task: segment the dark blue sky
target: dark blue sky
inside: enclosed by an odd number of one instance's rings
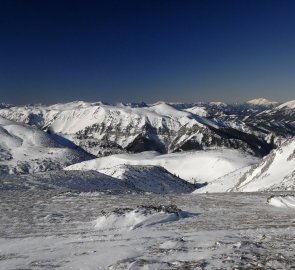
[[[228,102],[241,101],[257,97],[266,97],[274,100],[285,101],[295,98],[295,1],[249,0],[204,0],[200,1],[146,0],[65,1],[45,0],[0,0],[0,102],[17,103],[50,103],[76,100],[117,102],[142,101],[151,102],[159,100],[190,102],[204,100],[224,101]]]

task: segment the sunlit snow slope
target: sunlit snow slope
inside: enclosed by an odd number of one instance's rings
[[[282,146],[272,152],[267,156],[262,159],[258,164],[254,166],[240,178],[239,183],[235,186],[234,190],[239,191],[245,191],[249,192],[251,191],[274,190],[295,190],[295,138],[289,140],[282,144]]]
[[[74,149],[66,147],[60,144],[53,139],[52,139],[50,135],[38,129],[28,125],[14,122],[0,117],[0,174],[18,174],[60,169],[68,165],[90,159],[93,157],[79,149]]]
[[[122,154],[99,158],[73,165],[66,168],[66,170],[96,170],[108,174],[113,175],[115,166],[124,164],[131,165],[149,165],[160,166],[183,179],[193,183],[196,182],[209,182],[223,175],[254,163],[258,160],[257,159],[238,150],[221,149],[220,150],[194,151],[160,155],[155,152],[147,152],[136,154]]]
[[[285,141],[278,149],[273,151],[258,162],[257,164],[239,169],[223,176],[211,182],[206,186],[196,190],[195,193],[218,192],[227,192],[231,191],[248,192],[275,190],[281,191],[290,190],[295,190],[295,138]]]

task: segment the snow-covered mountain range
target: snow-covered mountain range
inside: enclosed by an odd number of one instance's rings
[[[102,156],[115,153],[149,151],[154,150],[162,153],[222,147],[241,149],[257,156],[264,156],[276,147],[278,136],[289,137],[295,135],[294,125],[285,109],[288,104],[277,107],[272,103],[254,104],[250,103],[229,105],[222,103],[170,104],[162,102],[150,105],[142,104],[126,104],[108,105],[100,102],[96,103],[76,102],[46,106],[40,105],[18,106],[1,109],[0,114],[4,118],[33,125],[51,134],[57,134],[70,140],[88,152],[97,156]],[[276,114],[276,121],[268,121],[271,113]],[[256,125],[258,116],[260,122],[262,126]],[[264,110],[268,113],[263,114]]]
[[[258,187],[255,183],[276,175],[276,179],[285,183],[277,182],[269,186],[264,183],[257,190],[278,188],[289,189],[295,173],[289,170],[287,174],[275,167],[284,168],[276,163],[263,169],[265,173],[260,176],[252,175],[256,167],[278,155],[283,148],[294,149],[294,144],[290,143],[295,135],[295,100],[281,104],[261,98],[240,104],[226,104],[222,102],[174,103],[159,102],[154,104],[137,103],[125,104],[107,104],[102,102],[90,103],[81,101],[62,104],[13,106],[1,103],[0,110],[0,174],[21,174],[63,169],[72,170],[94,170],[117,179],[147,179],[168,179],[167,171],[191,183],[197,183],[202,187],[195,192],[251,191]],[[282,161],[286,165],[293,162]]]

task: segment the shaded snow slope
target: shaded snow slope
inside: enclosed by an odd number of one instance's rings
[[[265,132],[270,131],[274,134],[287,138],[295,136],[295,102],[294,100],[282,104],[278,106],[265,110],[256,115],[245,120],[245,123],[255,129],[260,130]]]
[[[97,170],[106,172],[116,166],[124,164],[131,165],[149,165],[160,166],[183,179],[193,183],[197,181],[205,182],[209,182],[228,173],[238,169],[256,163],[257,159],[238,150],[222,149],[217,150],[197,151],[185,152],[161,155],[156,152],[147,152],[136,154],[122,154],[99,158],[85,162],[75,164],[66,168],[66,170]]]
[[[136,165],[119,165],[114,167],[98,170],[102,173],[122,180],[137,189],[155,193],[178,193],[191,192],[196,188],[194,186],[172,174],[163,168],[158,166]]]
[[[63,146],[57,142],[48,134],[38,129],[28,125],[14,122],[0,117],[0,174],[10,174],[29,173],[42,171],[62,169],[64,167],[74,163],[80,162],[85,160],[89,160],[92,156],[79,149],[71,149]]]
[[[127,178],[121,179],[114,177],[95,171],[54,171],[22,175],[2,175],[0,179],[0,190],[4,190],[8,191],[15,190],[49,190],[56,189],[78,191],[95,191],[119,194],[122,193],[140,193],[145,192],[163,194],[167,194],[171,193],[175,194],[184,193],[191,193],[195,188],[194,186],[170,174],[161,168],[151,168],[145,169],[143,168],[129,169],[129,175]],[[137,171],[136,175],[133,171],[133,176],[130,176],[130,170]],[[142,171],[144,173],[138,173],[138,171]]]
[[[77,191],[84,191],[125,192],[129,190],[131,191],[123,182],[111,177],[95,171],[89,171],[85,172],[77,171],[51,171],[39,173],[22,175],[5,175],[1,177],[0,182],[0,190],[40,190],[63,189]]]

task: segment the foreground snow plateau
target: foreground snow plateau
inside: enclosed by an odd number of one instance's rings
[[[267,203],[268,194],[231,193],[219,194],[179,195],[108,195],[100,193],[62,193],[52,190],[34,192],[30,191],[1,191],[0,198],[0,259],[0,269],[51,269],[55,268],[70,269],[212,269],[291,269],[295,267],[294,209],[273,207]],[[160,205],[175,205],[187,214],[184,218],[174,212],[165,212]],[[142,208],[143,205],[153,206],[153,208]],[[127,221],[128,229],[122,229]]]

